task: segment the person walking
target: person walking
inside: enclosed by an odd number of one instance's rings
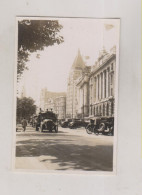
[[[22,125],[24,133],[25,131],[27,126],[27,122],[25,118],[22,120]]]

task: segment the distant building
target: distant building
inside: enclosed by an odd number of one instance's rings
[[[54,113],[56,110],[56,106],[55,102],[56,98],[63,97],[61,96],[66,97],[66,93],[64,92],[52,92],[47,90],[47,88],[45,88],[41,90],[40,97],[40,108],[44,111],[48,109],[49,110],[53,109],[52,110]]]
[[[88,117],[89,115],[89,73],[86,73],[84,74],[78,79],[76,83],[77,91],[77,99],[78,103],[77,112],[77,118],[83,119],[84,117]]]
[[[77,97],[77,93],[76,80],[82,75],[85,70],[86,67],[82,57],[80,53],[80,50],[78,50],[78,53],[73,63],[69,74],[67,86],[67,90],[66,105],[66,118],[72,118],[72,119],[77,117],[77,104],[78,106]]]
[[[116,59],[116,49],[114,46],[110,51],[110,53],[108,53],[104,50],[101,52],[99,57],[94,66],[91,67],[91,71],[89,74],[89,72],[83,75],[77,80],[76,84],[78,97],[78,101],[79,103],[77,112],[82,118],[86,117],[103,116],[114,116],[114,107],[115,99],[114,95],[115,87],[115,79]]]
[[[45,109],[43,110],[47,110],[47,108],[50,112],[51,110],[55,112],[55,97],[47,99],[47,100],[45,104]]]
[[[56,115],[57,113],[58,119],[65,119],[66,117],[66,97],[64,96],[59,96],[61,97],[57,97],[54,102],[54,108]]]

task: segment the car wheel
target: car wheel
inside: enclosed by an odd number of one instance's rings
[[[99,126],[100,133],[101,131],[102,133],[105,129],[105,123],[101,123]]]
[[[86,131],[88,134],[92,134],[92,128],[91,127],[87,127],[86,130]]]

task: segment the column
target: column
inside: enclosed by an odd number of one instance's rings
[[[101,74],[98,76],[100,77],[100,81],[99,92],[99,99],[101,99],[101,86],[102,88],[101,83]]]
[[[101,73],[101,99],[103,99],[103,73]]]
[[[108,97],[108,68],[106,71],[106,97]]]
[[[99,80],[100,82],[99,74],[98,76],[98,101],[99,99],[100,90],[99,89],[100,89],[100,85]]]
[[[96,77],[94,77],[94,102],[96,102]]]
[[[110,79],[109,68],[108,71],[108,98],[110,95]]]
[[[88,103],[88,102],[87,99],[88,101],[87,94],[87,84],[85,82],[84,89],[84,105],[87,105]]]
[[[96,102],[98,99],[98,77],[96,75]]]
[[[84,118],[84,90],[85,89],[81,88],[81,111]]]
[[[105,97],[105,72],[103,70],[103,100]]]
[[[88,88],[87,83],[85,83],[84,88],[84,113],[86,117],[89,113],[88,112],[89,101],[88,96]]]
[[[80,109],[81,99],[80,90],[81,90],[79,86],[78,91],[78,111],[80,114]]]
[[[94,90],[95,92],[95,80],[93,76],[92,79],[92,103],[94,103],[94,98],[95,100],[94,96],[95,98]]]

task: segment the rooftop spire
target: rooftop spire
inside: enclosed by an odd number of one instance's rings
[[[84,68],[85,66],[85,64],[81,55],[80,50],[81,49],[78,49],[78,53],[72,65],[72,68]]]
[[[78,49],[78,55],[82,55],[80,53],[80,49]]]

